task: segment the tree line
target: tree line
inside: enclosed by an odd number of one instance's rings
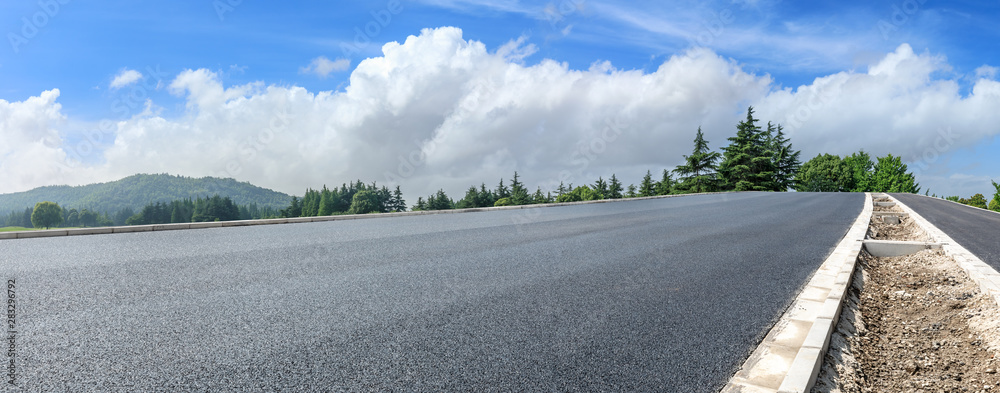
[[[996,181],[990,180],[995,190],[995,192],[991,200],[987,203],[986,197],[982,194],[978,193],[969,198],[962,198],[958,196],[950,196],[943,198],[951,201],[971,206],[998,212],[1000,212],[1000,185]],[[937,195],[933,195],[934,197],[938,197]]]
[[[531,193],[516,170],[507,186],[502,178],[494,188],[487,188],[485,183],[470,186],[463,197],[456,202],[442,189],[426,197],[419,197],[411,209],[415,211],[489,207],[643,197],[663,195],[728,191],[769,191],[858,192],[919,192],[919,186],[899,157],[889,155],[873,160],[864,150],[842,158],[835,155],[821,154],[803,164],[782,126],[754,118],[754,108],[749,106],[745,119],[736,124],[736,134],[726,139],[729,143],[718,152],[711,149],[700,127],[696,131],[691,154],[682,156],[682,164],[671,170],[663,169],[658,180],[654,180],[652,172],[648,170],[640,183],[625,186],[614,172],[607,180],[602,175],[593,184],[560,184],[550,191],[538,187]],[[393,190],[358,180],[335,188],[307,189],[302,198],[293,195],[288,206],[277,210],[253,205],[237,206],[227,197],[196,198],[152,203],[136,213],[127,208],[113,215],[97,215],[97,223],[118,225],[289,217],[299,217],[396,212],[407,211],[407,206],[399,186]],[[92,214],[85,209],[75,215],[63,209],[61,213],[67,226],[71,223],[92,224]],[[14,211],[7,217],[7,224],[23,224],[32,213],[30,208],[24,212]]]

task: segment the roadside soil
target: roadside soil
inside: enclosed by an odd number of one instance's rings
[[[863,252],[843,306],[843,311],[813,392],[1000,392],[1000,313],[993,299],[980,293],[979,288],[957,264],[940,250],[927,250],[909,256],[877,258]],[[928,240],[922,229],[906,217],[897,225],[884,224],[878,216],[874,216],[868,232],[870,238],[889,240]],[[876,207],[875,211],[885,211],[896,207]]]

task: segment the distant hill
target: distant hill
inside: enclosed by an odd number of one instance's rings
[[[203,197],[215,195],[228,196],[238,205],[254,203],[261,207],[285,208],[290,202],[290,195],[227,178],[216,178],[212,177],[194,178],[164,174],[137,174],[117,181],[79,186],[48,186],[17,193],[0,194],[0,214],[35,206],[36,202],[51,201],[67,208],[85,208],[111,214],[128,206],[137,211],[150,202],[166,202],[178,199]]]

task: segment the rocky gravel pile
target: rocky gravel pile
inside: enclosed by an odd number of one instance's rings
[[[1000,314],[993,299],[980,293],[978,287],[952,259],[939,250],[927,250],[910,256],[878,258],[863,253],[835,333],[814,391],[819,392],[1000,392],[1000,362],[997,358],[1000,347]],[[874,238],[889,240],[918,240],[927,238],[918,226],[906,219],[899,225],[887,225],[874,218],[868,234]]]

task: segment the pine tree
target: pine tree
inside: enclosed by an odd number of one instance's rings
[[[504,185],[503,180],[501,177],[499,184],[496,189],[495,193],[496,197],[496,199],[509,198],[510,196],[510,190]]]
[[[606,199],[610,193],[608,185],[606,181],[601,177],[595,182],[592,188],[594,192],[598,195],[598,199]]]
[[[322,190],[321,195],[318,213],[319,216],[329,216],[333,214],[334,202],[332,199],[333,195],[331,191],[324,185]]]
[[[667,195],[671,194],[674,186],[674,182],[669,171],[664,169],[662,173],[662,178],[657,184],[656,191],[657,195]]]
[[[399,185],[397,185],[394,190],[392,196],[390,205],[391,211],[396,212],[404,212],[407,208],[406,203],[404,199]]]
[[[636,188],[635,184],[630,184],[627,189],[627,193],[623,196],[626,198],[633,198],[637,197]]]
[[[531,203],[534,204],[541,204],[548,203],[548,199],[545,194],[543,194],[541,189],[542,188],[538,187],[533,195]]]
[[[565,186],[562,181],[561,181],[556,191],[557,191],[557,197],[560,196],[561,196],[567,192],[568,192],[567,188]]]
[[[498,198],[496,196],[491,190],[486,189],[485,183],[481,183],[479,195],[478,204],[476,207],[489,207],[493,206]]]
[[[709,148],[709,142],[705,140],[701,129],[699,126],[694,141],[694,149],[691,155],[684,155],[685,164],[681,165],[674,169],[674,173],[678,174],[680,183],[679,188],[689,192],[697,193],[715,191],[717,182],[716,163],[720,157],[719,152],[712,152]]]
[[[738,191],[767,191],[776,189],[774,179],[775,170],[773,159],[774,154],[770,150],[768,145],[769,133],[762,130],[756,123],[758,119],[753,118],[753,107],[748,107],[746,120],[740,122],[737,126],[737,135],[727,139],[732,143],[723,149],[723,160],[719,166],[718,171],[727,189],[732,189]]]
[[[774,129],[769,121],[768,128],[777,131],[769,141],[770,149],[774,153],[773,163],[775,170],[774,178],[775,182],[775,191],[787,191],[795,187],[794,178],[802,164],[800,160],[800,152],[793,149],[790,139],[786,138],[783,132],[783,127],[779,124]]]
[[[644,176],[639,188],[639,197],[647,197],[656,195],[655,185],[653,181],[652,182],[651,172],[647,170],[647,174]]]
[[[425,202],[422,197],[418,197],[418,199],[416,203],[412,208],[413,211],[420,211],[427,210],[427,207]]]
[[[610,182],[608,188],[608,197],[611,199],[618,199],[622,198],[622,191],[623,191],[621,183],[616,177],[614,173],[610,179]]]
[[[510,197],[512,205],[524,205],[530,203],[530,197],[526,189],[523,184],[518,179],[518,174],[515,170],[511,185]]]

